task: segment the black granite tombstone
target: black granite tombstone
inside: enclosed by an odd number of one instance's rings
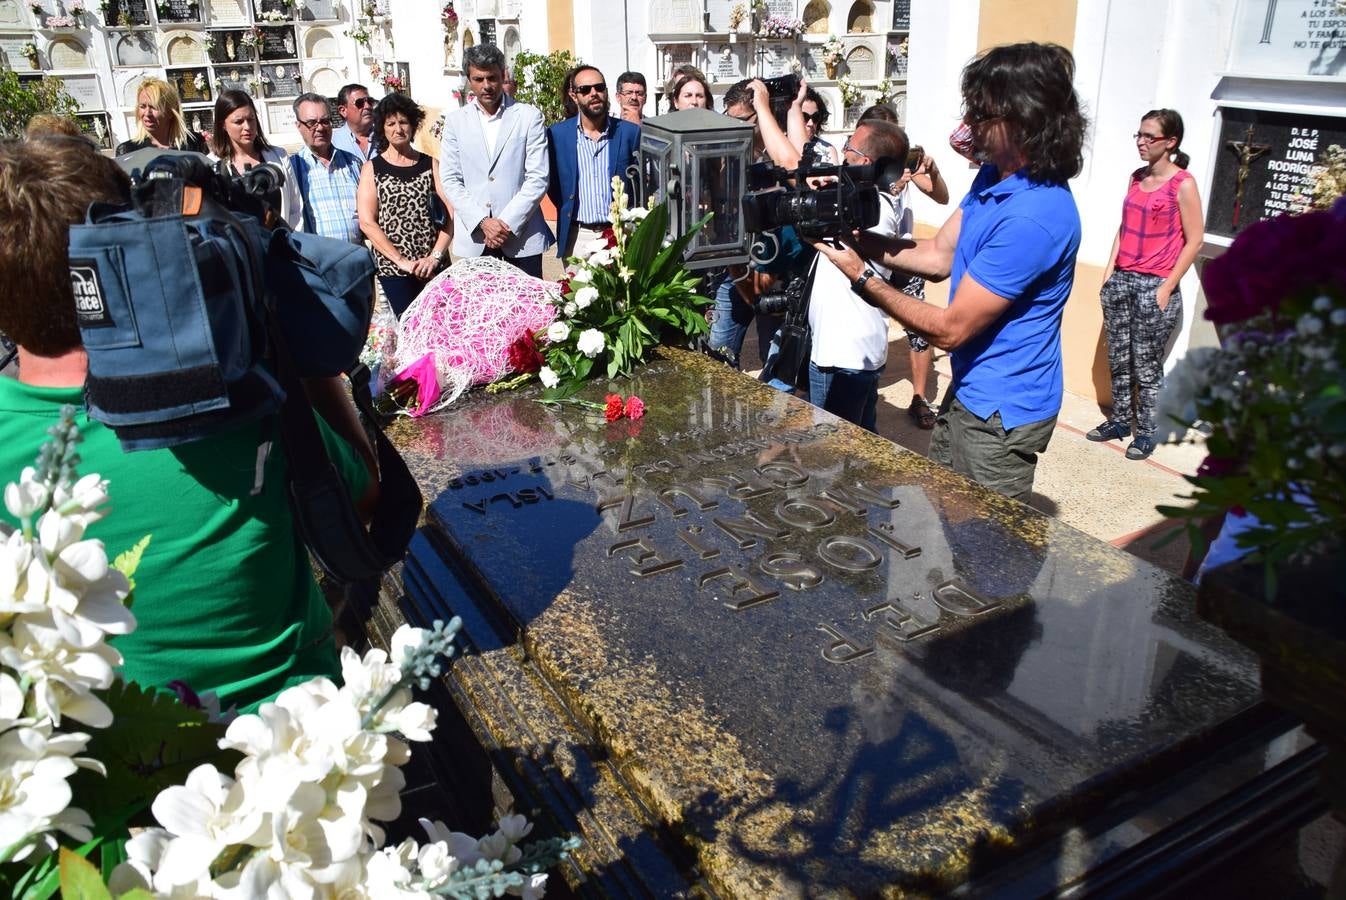
[[[1294,114],[1225,107],[1222,111],[1222,123],[1208,206],[1207,231],[1231,238],[1249,224],[1283,213],[1301,212],[1308,207],[1304,196],[1311,190],[1313,170],[1331,144],[1346,146],[1346,119],[1307,114]]]
[[[593,895],[862,896],[1056,887],[1116,861],[1174,817],[1179,795],[1192,809],[1264,772],[1268,740],[1290,728],[1260,706],[1255,660],[1194,614],[1192,587],[1131,556],[703,357],[667,350],[664,357],[614,389],[644,397],[646,417],[609,423],[586,409],[547,410],[524,393],[466,398],[447,412],[389,428],[429,500],[427,519],[402,570],[387,581],[372,631],[383,638],[403,615],[417,623],[461,614],[469,650],[445,678],[449,693],[521,809],[586,840],[570,876]]]
[[[293,26],[266,26],[260,28],[261,38],[259,45],[259,60],[281,60],[294,59],[297,55],[297,46]]]

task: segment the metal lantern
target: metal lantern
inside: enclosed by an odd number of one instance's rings
[[[693,270],[745,263],[749,260],[750,238],[743,225],[742,198],[747,188],[745,178],[753,153],[754,126],[726,115],[702,109],[686,109],[643,120],[638,160],[641,200],[654,196],[656,202],[669,201],[669,238],[678,238],[709,213],[715,214],[690,243],[685,254],[685,265]]]

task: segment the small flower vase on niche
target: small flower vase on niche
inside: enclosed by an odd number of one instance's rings
[[[835,80],[837,69],[837,63],[826,62],[824,63],[826,76],[828,80]]]

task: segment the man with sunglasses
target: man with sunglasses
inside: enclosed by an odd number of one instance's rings
[[[964,68],[961,87],[974,158],[983,165],[966,197],[934,238],[920,241],[886,241],[860,235],[855,249],[816,245],[851,281],[853,291],[938,347],[951,351],[953,380],[939,409],[930,445],[930,458],[1011,498],[1026,499],[1032,488],[1037,457],[1048,445],[1060,409],[1063,390],[1060,330],[1063,307],[1070,294],[1081,233],[1080,216],[1067,182],[1080,172],[1086,121],[1073,85],[1074,63],[1070,52],[1056,45],[1025,43],[992,48]],[[952,277],[949,306],[942,310],[899,292],[869,267],[861,255],[934,281]]]
[[[373,118],[376,101],[369,96],[367,87],[354,83],[343,86],[337,96],[337,110],[346,123],[333,133],[332,142],[337,148],[347,151],[362,161],[373,159],[377,155],[373,138]]]
[[[633,192],[626,171],[633,162],[639,143],[640,127],[609,115],[608,88],[601,71],[590,65],[580,65],[571,70],[567,78],[570,97],[577,107],[577,114],[551,126],[548,132],[550,175],[548,194],[557,209],[558,257],[564,259],[600,240],[604,229],[608,227],[612,195],[611,178],[619,175],[625,183],[628,196]]]
[[[305,146],[287,158],[288,176],[297,186],[302,200],[301,219],[303,231],[359,244],[363,239],[356,211],[356,196],[362,162],[355,155],[334,146],[328,99],[316,93],[306,91],[293,101],[297,129]]]

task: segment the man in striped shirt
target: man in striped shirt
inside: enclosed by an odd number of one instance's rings
[[[564,259],[599,238],[608,225],[612,198],[611,178],[616,174],[627,181],[626,190],[630,196],[631,187],[625,173],[633,161],[639,142],[640,128],[634,124],[609,115],[608,89],[601,70],[582,64],[571,71],[570,95],[578,107],[577,115],[551,126],[548,133],[551,170],[548,193],[557,208],[557,232],[559,256]]]
[[[289,157],[286,177],[295,180],[302,198],[302,230],[327,237],[359,243],[363,240],[356,213],[356,194],[362,162],[355,155],[334,146],[328,101],[321,95],[310,92],[299,95],[293,103],[299,132],[305,146]]]

